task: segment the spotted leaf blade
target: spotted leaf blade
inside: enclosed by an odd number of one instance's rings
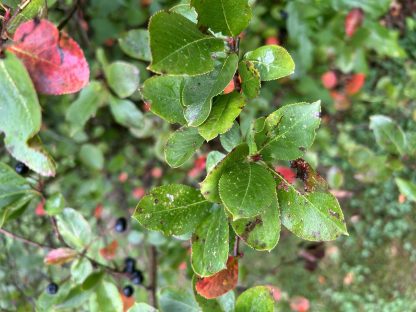
[[[185,106],[184,114],[189,126],[199,126],[206,121],[211,111],[213,97],[219,95],[226,87],[233,78],[238,66],[238,56],[233,53],[221,61],[216,62],[214,70],[207,74],[195,77],[189,77],[185,78],[183,91],[182,95],[183,103]]]
[[[204,219],[209,212],[212,204],[205,200],[198,189],[183,185],[175,184],[162,186],[154,189],[140,201],[133,216],[138,222],[148,229],[152,230],[159,231],[166,235],[182,235],[194,231],[195,227]]]
[[[282,224],[289,230],[297,236],[303,239],[313,241],[328,241],[333,240],[343,234],[348,235],[344,219],[343,213],[335,196],[326,190],[326,182],[310,168],[306,174],[307,178],[305,181],[305,192],[301,193],[291,184],[278,174],[278,189],[277,193],[281,211],[281,216]]]
[[[234,221],[243,218],[249,218],[254,217],[262,213],[271,203],[275,195],[275,189],[276,185],[273,176],[269,173],[267,169],[260,165],[255,163],[241,162],[243,163],[236,163],[225,172],[221,177],[219,181],[219,195],[226,208],[232,215]]]
[[[198,132],[197,128],[181,128],[172,134],[169,138],[166,144],[164,152],[166,161],[171,167],[175,168],[179,167],[185,163],[188,159],[192,157],[196,150],[203,144],[204,140]]]
[[[292,74],[295,69],[295,65],[293,60],[289,53],[282,47],[275,45],[267,45],[245,54],[244,59],[253,63],[255,67],[258,71],[260,75],[261,81],[267,81],[279,79],[287,76]]]
[[[264,160],[293,160],[303,156],[305,150],[311,146],[315,138],[315,132],[320,124],[320,101],[311,104],[307,103],[301,103],[284,106],[268,116],[262,123],[260,118],[256,128],[255,139],[258,150]]]
[[[269,206],[261,213],[259,215],[252,218],[242,219],[232,222],[232,226],[237,235],[246,242],[246,244],[254,249],[261,251],[270,251],[276,246],[279,240],[280,236],[281,225],[279,208],[279,204],[276,195]]]
[[[228,258],[229,244],[229,232],[228,221],[223,208],[218,206],[202,223],[198,225],[192,237],[192,266],[195,273],[201,277],[205,277],[213,275],[226,268],[226,263]]]
[[[198,14],[198,24],[208,27],[215,32],[220,32],[224,35],[234,37],[240,34],[248,25],[252,16],[252,11],[248,0],[212,0],[208,1],[202,0],[192,0],[191,4],[196,10]]]
[[[55,163],[43,147],[40,140],[36,135],[40,131],[41,125],[41,108],[32,82],[27,71],[22,63],[17,57],[10,53],[6,53],[6,58],[0,60],[0,131],[5,134],[5,144],[7,149],[14,158],[24,163],[32,170],[44,176],[55,176]]]
[[[150,40],[150,46],[152,57],[152,62],[149,67],[150,70],[159,74],[182,75],[182,74],[197,75],[207,73],[214,69],[214,60],[210,57],[214,52],[218,52],[224,50],[224,42],[220,39],[206,35],[199,31],[197,25],[193,23],[185,17],[177,13],[161,11],[157,13],[151,18],[149,26]]]

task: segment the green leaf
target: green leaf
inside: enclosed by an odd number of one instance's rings
[[[62,300],[58,301],[59,304],[56,305],[55,310],[66,310],[79,308],[84,305],[85,305],[86,301],[91,297],[92,293],[91,289],[87,291],[83,289],[81,285],[77,286],[73,287],[69,292],[67,296]]]
[[[182,15],[191,21],[196,24],[197,22],[197,14],[195,10],[190,4],[186,3],[181,3],[171,8],[170,11],[173,12],[178,13]]]
[[[325,181],[320,181],[318,176],[311,169],[306,173],[311,182],[307,182],[307,189],[305,193],[301,193],[291,184],[286,181],[278,173],[278,197],[281,210],[281,217],[282,223],[286,228],[299,237],[306,240],[315,241],[326,241],[333,240],[342,234],[348,235],[342,211],[336,198],[330,193],[325,191],[321,184]]]
[[[93,269],[92,265],[90,261],[84,258],[80,258],[72,263],[71,268],[71,280],[76,284],[80,284],[84,283],[84,282],[93,271]]]
[[[127,310],[127,312],[157,312],[158,310],[151,306],[145,303],[135,303],[134,305]]]
[[[284,106],[268,116],[265,120],[263,128],[256,129],[255,140],[259,149],[258,151],[262,156],[264,160],[291,160],[299,158],[303,155],[305,150],[311,146],[315,138],[315,130],[319,127],[320,121],[320,101],[311,104],[307,103],[301,103]]]
[[[248,156],[249,150],[247,144],[241,144],[234,149],[220,162],[211,170],[205,179],[201,184],[201,191],[204,197],[208,200],[215,203],[222,203],[219,195],[218,185],[221,177],[223,173],[227,171],[235,162],[240,162]]]
[[[166,161],[171,167],[175,168],[179,167],[185,163],[188,159],[192,157],[196,150],[203,144],[204,140],[198,132],[198,129],[194,128],[186,128],[186,127],[178,130],[173,133],[169,138],[166,144],[164,152]]]
[[[401,194],[403,194],[408,199],[415,202],[416,200],[416,185],[410,181],[399,178],[396,178],[395,180]]]
[[[246,100],[244,96],[237,92],[232,92],[232,93],[225,95],[217,97],[215,101],[211,112],[208,118],[198,129],[199,133],[208,141],[212,140],[220,134],[226,133],[233,125],[234,121],[239,115],[246,104]]]
[[[220,134],[220,141],[223,148],[228,152],[229,152],[233,149],[238,145],[242,143],[242,140],[239,123],[235,122],[234,121],[232,128],[224,134]]]
[[[235,312],[251,312],[255,311],[268,312],[275,312],[274,305],[274,299],[268,287],[264,286],[257,286],[244,291],[238,298],[236,304]]]
[[[152,16],[149,24],[150,40],[150,45],[152,56],[152,62],[149,69],[156,73],[162,74],[179,75],[183,74],[194,75],[198,75],[212,71],[214,67],[214,62],[211,57],[212,53],[224,50],[224,42],[220,39],[210,36],[205,35],[199,31],[197,25],[193,23],[185,17],[177,13],[161,11]]]
[[[144,29],[134,29],[129,31],[120,38],[119,39],[120,48],[124,53],[133,58],[145,61],[151,61],[150,43],[149,36],[149,32]]]
[[[96,290],[96,299],[98,311],[103,312],[123,312],[123,303],[120,295],[117,288],[113,283],[109,282],[103,280],[98,286]]]
[[[252,17],[252,11],[249,5],[249,0],[241,0],[237,1],[233,0],[212,0],[208,1],[202,0],[191,0],[191,4],[196,10],[198,14],[198,24],[208,27],[215,32],[220,32],[224,35],[234,37],[240,34],[249,24]]]
[[[405,134],[401,128],[390,118],[386,116],[380,115],[375,115],[370,117],[370,129],[373,130],[378,145],[388,152],[396,154],[405,155],[407,148],[407,140]]]
[[[70,133],[71,137],[84,128],[89,119],[95,116],[98,108],[103,104],[104,98],[103,93],[104,89],[101,83],[97,81],[91,81],[88,86],[81,90],[79,97],[74,101],[68,109],[66,113],[66,119],[70,124],[71,129]]]
[[[222,153],[217,151],[211,151],[208,155],[206,161],[206,169],[208,173],[226,156]]]
[[[116,61],[105,67],[105,73],[107,81],[110,87],[119,98],[125,98],[131,96],[134,92],[138,90],[139,85],[140,81],[140,73],[137,67],[129,63],[121,61]]]
[[[100,149],[94,145],[90,144],[83,144],[80,150],[79,156],[82,163],[87,167],[93,170],[97,170],[98,171],[103,169],[104,163],[104,157]]]
[[[11,168],[4,163],[0,162],[0,229],[10,216],[15,212],[21,208],[34,198],[41,195],[32,189],[26,179],[19,175]]]
[[[239,64],[239,72],[241,79],[241,86],[243,93],[247,98],[252,99],[258,97],[260,93],[261,83],[260,73],[259,72],[254,65],[254,63],[250,61],[241,61]]]
[[[228,221],[223,208],[218,206],[215,211],[213,211],[197,227],[192,237],[192,266],[195,273],[202,277],[210,276],[226,268],[229,249],[229,232]]]
[[[162,232],[166,235],[182,235],[193,231],[198,224],[202,221],[209,212],[211,204],[204,199],[199,190],[193,188],[188,186],[175,184],[176,185],[167,185],[155,188],[146,196],[142,198],[137,207],[133,217],[141,224],[148,229]]]
[[[43,149],[40,139],[35,135],[40,131],[41,125],[41,110],[35,89],[26,69],[19,59],[12,54],[6,52],[6,57],[0,60],[0,132],[4,132],[5,137],[4,142],[7,149],[12,156],[18,160],[24,163],[32,170],[44,176],[54,176],[56,171],[54,162],[47,152]]]
[[[10,19],[7,25],[7,31],[10,35],[14,34],[14,33],[19,25],[36,17],[39,18],[46,17],[47,13],[47,5],[46,0],[32,0],[28,2],[28,3],[19,14],[15,15],[14,18]],[[19,1],[21,3],[23,2]]]
[[[65,204],[65,200],[62,194],[60,193],[56,193],[47,198],[47,199],[45,203],[45,211],[46,211],[48,215],[53,216],[58,214],[61,213],[64,208]]]
[[[92,237],[91,229],[89,224],[80,213],[75,210],[71,208],[65,208],[61,214],[57,216],[57,226],[59,231],[66,243],[70,246],[79,250],[85,248],[90,244]]]
[[[160,292],[159,304],[161,312],[201,312],[200,308],[193,295],[189,291],[175,288],[163,288]]]
[[[150,103],[152,112],[162,118],[171,123],[186,124],[186,121],[184,117],[184,108],[182,104],[182,95],[184,80],[182,77],[170,76],[159,76],[157,77],[153,77],[145,81],[143,87],[143,95]]]
[[[271,203],[275,195],[275,189],[276,185],[273,177],[265,167],[255,163],[250,163],[243,162],[236,163],[221,176],[219,183],[219,192],[221,199],[227,210],[231,213],[234,221],[241,218],[250,218],[258,215],[264,211]]]
[[[198,294],[195,288],[196,276],[194,275],[192,280],[193,286],[193,292],[196,299],[203,312],[234,312],[235,306],[235,294],[233,291],[229,291],[223,295],[218,297],[214,299],[207,299]]]
[[[295,65],[293,60],[289,53],[282,47],[275,45],[267,45],[245,54],[244,59],[252,62],[259,73],[262,81],[267,81],[279,79],[286,76],[291,75],[295,69]]]
[[[211,72],[205,75],[185,78],[185,82],[182,97],[184,106],[186,106],[184,114],[189,126],[199,126],[207,119],[211,111],[212,102],[212,98],[220,94],[226,87],[233,78],[238,66],[238,56],[234,53],[229,55],[226,59],[216,62],[215,69]]]
[[[261,213],[259,215],[252,218],[242,219],[232,222],[232,226],[236,234],[246,242],[248,246],[261,251],[265,250],[270,251],[276,246],[279,240],[281,227],[279,207],[278,201],[275,195],[270,205]]]
[[[117,123],[124,126],[128,128],[139,128],[139,129],[143,127],[144,119],[142,112],[140,111],[132,101],[120,99],[115,97],[110,97],[110,109],[113,116]]]

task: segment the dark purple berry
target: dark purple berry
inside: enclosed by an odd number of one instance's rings
[[[130,279],[133,284],[136,285],[141,285],[143,283],[144,279],[142,272],[139,270],[137,270],[133,272]]]
[[[17,173],[21,175],[24,175],[28,173],[29,172],[29,168],[23,163],[22,162],[18,162],[15,167],[16,174]]]
[[[123,292],[124,296],[129,297],[131,297],[133,295],[134,291],[133,287],[130,285],[128,285],[123,288]]]
[[[126,218],[122,217],[121,217],[116,220],[115,227],[114,227],[116,232],[121,233],[125,231],[127,227],[127,222]]]
[[[131,258],[132,257],[127,257],[124,261],[125,263],[124,272],[132,274],[135,270],[135,266],[136,262],[135,259]]]
[[[59,286],[55,283],[51,282],[53,283],[48,284],[47,289],[46,287],[46,292],[51,295],[55,295],[58,291],[59,290]]]

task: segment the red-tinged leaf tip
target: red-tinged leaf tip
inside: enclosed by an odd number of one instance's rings
[[[100,250],[100,255],[107,260],[112,260],[116,256],[116,252],[118,248],[118,242],[115,240],[108,245]]]
[[[33,20],[20,24],[14,35],[14,44],[8,49],[23,61],[34,83],[36,89],[39,93],[56,95],[73,93],[77,92],[87,85],[89,80],[89,67],[82,50],[74,40],[64,33],[60,33],[56,26],[47,20],[36,21]]]
[[[355,8],[350,11],[346,17],[345,22],[345,32],[348,37],[352,37],[358,28],[362,23],[364,18],[364,14],[361,8]]]
[[[71,261],[77,256],[77,252],[75,250],[68,248],[59,248],[57,249],[51,250],[46,256],[44,259],[44,263],[48,265],[58,265],[66,263]]]
[[[346,85],[346,86],[345,90],[348,95],[353,95],[357,93],[361,90],[365,83],[365,78],[366,78],[365,74],[360,73],[358,74],[353,75]]]
[[[120,291],[120,295],[123,305],[123,312],[127,312],[135,303],[135,296],[127,297],[121,292]]]
[[[230,256],[227,262],[227,268],[223,270],[212,276],[200,279],[196,283],[195,288],[198,294],[207,299],[212,299],[220,296],[235,288],[237,284],[238,280],[238,258]]]
[[[321,80],[323,85],[326,89],[332,89],[337,85],[337,81],[338,83],[337,77],[334,71],[327,71],[321,76]]]

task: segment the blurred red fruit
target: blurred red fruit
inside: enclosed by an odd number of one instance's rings
[[[346,85],[346,93],[349,95],[353,95],[357,93],[361,90],[365,83],[365,74],[360,73],[358,74],[353,75]]]
[[[336,86],[338,81],[337,78],[337,77],[334,71],[326,71],[321,77],[322,84],[323,84],[326,89],[332,89]]]
[[[150,111],[151,107],[151,104],[148,102],[144,102],[143,107],[144,111],[146,112]]]
[[[188,176],[192,178],[194,178],[198,176],[205,170],[206,164],[206,158],[205,156],[201,156],[197,158],[194,163],[194,167],[188,172]]]
[[[124,172],[121,172],[118,177],[119,182],[123,183],[127,181],[128,177],[128,173]]]
[[[132,196],[136,199],[138,199],[142,198],[145,194],[145,189],[142,187],[138,187],[134,188],[132,192]]]
[[[277,287],[270,285],[267,286],[272,294],[274,299],[276,302],[280,300],[281,300],[282,295],[281,290]]]
[[[268,45],[280,45],[279,39],[275,36],[270,36],[272,37],[269,37],[265,40],[265,44]]]
[[[290,307],[292,311],[301,312],[305,312],[309,311],[310,307],[310,304],[308,299],[298,296],[300,297],[295,297],[290,300]]]
[[[97,204],[96,208],[95,206],[94,214],[95,218],[100,219],[102,215],[103,209],[103,205],[101,204]]]
[[[161,168],[159,167],[153,167],[151,171],[151,175],[152,177],[157,179],[162,177],[163,172]]]
[[[361,8],[355,8],[350,11],[346,17],[345,22],[345,32],[348,37],[352,37],[358,28],[362,23],[364,18],[364,14]]]
[[[44,210],[45,200],[46,199],[42,199],[38,204],[35,209],[35,214],[38,216],[42,216],[46,215],[46,211]]]

